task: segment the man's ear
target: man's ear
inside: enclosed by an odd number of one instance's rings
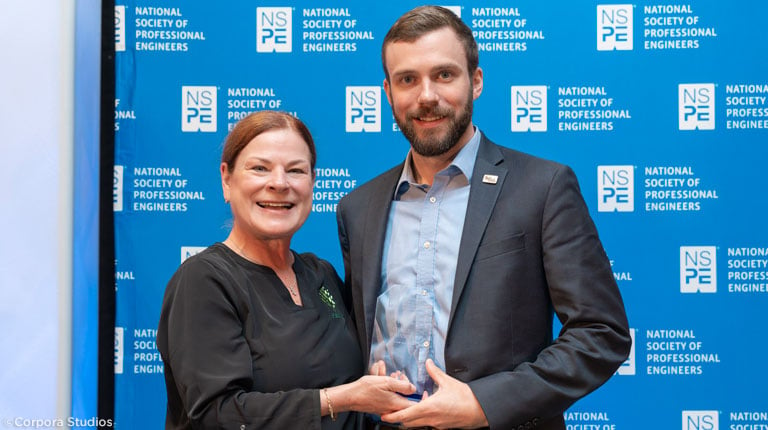
[[[478,67],[473,74],[472,78],[473,88],[473,100],[475,100],[481,95],[483,88],[483,73],[482,68]]]
[[[390,105],[391,107],[392,105],[391,93],[390,90],[391,90],[388,79],[385,78],[383,82],[383,87],[388,101]]]

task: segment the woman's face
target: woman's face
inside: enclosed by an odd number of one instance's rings
[[[260,134],[248,143],[237,157],[231,174],[226,163],[221,164],[222,185],[225,199],[230,202],[235,228],[252,237],[261,240],[290,239],[306,220],[311,210],[314,177],[311,166],[311,156],[307,144],[296,131],[289,129],[277,129]]]

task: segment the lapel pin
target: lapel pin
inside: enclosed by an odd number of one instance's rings
[[[492,184],[496,184],[498,181],[498,175],[484,174],[482,180],[483,183]]]

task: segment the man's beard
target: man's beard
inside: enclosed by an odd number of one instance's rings
[[[454,113],[452,109],[448,108],[427,108],[419,109],[415,114],[406,114],[404,120],[395,115],[396,122],[404,135],[410,143],[414,151],[421,156],[430,157],[444,154],[456,145],[461,137],[464,133],[471,122],[472,118],[473,108],[472,89],[462,112],[457,118],[452,118],[450,114]],[[424,117],[426,116],[444,116],[450,119],[450,129],[443,139],[437,135],[432,135],[421,138],[418,137],[412,122],[413,118]]]

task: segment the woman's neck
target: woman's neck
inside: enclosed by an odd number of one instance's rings
[[[254,263],[269,267],[278,272],[282,271],[291,267],[294,259],[290,249],[290,241],[284,239],[266,240],[253,238],[252,236],[241,234],[233,230],[224,242],[224,244],[237,253],[248,260]]]

